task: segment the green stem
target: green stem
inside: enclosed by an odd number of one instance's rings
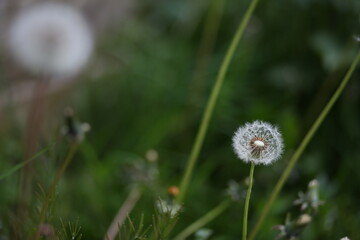
[[[185,196],[192,174],[193,170],[202,147],[203,143],[216,102],[229,66],[239,42],[243,35],[245,29],[255,9],[259,0],[252,0],[242,20],[239,25],[237,30],[228,49],[219,71],[214,85],[205,109],[205,111],[201,121],[200,126],[195,139],[190,156],[188,160],[184,176],[183,176],[180,187],[180,193],[176,199],[179,204],[184,200]]]
[[[243,225],[242,240],[246,240],[247,238],[247,231],[248,213],[249,205],[251,193],[253,182],[253,175],[255,166],[254,162],[251,162],[251,167],[249,177],[249,184],[246,197],[244,208],[243,221]]]
[[[52,197],[53,197],[55,193],[56,187],[58,184],[66,169],[70,163],[76,151],[78,145],[75,143],[73,143],[70,148],[64,161],[57,173],[51,184],[41,209],[40,211],[40,215],[39,220],[37,227],[39,228],[42,223],[44,222],[47,210],[48,210],[50,201]],[[35,240],[39,239],[40,235],[39,229],[38,228],[34,238]]]
[[[200,45],[198,50],[196,63],[195,65],[191,88],[192,90],[190,94],[189,99],[190,104],[198,103],[201,98],[202,98],[203,92],[205,86],[204,82],[205,78],[205,72],[208,67],[211,54],[215,45],[221,20],[224,12],[224,8],[226,0],[218,1],[220,0],[212,0],[210,4],[202,34]]]
[[[268,201],[267,201],[263,210],[251,234],[249,239],[253,240],[259,231],[262,224],[267,216],[270,209],[273,203],[277,197],[283,186],[285,182],[289,176],[296,163],[301,156],[303,152],[320,126],[339,97],[346,86],[348,82],[356,68],[356,67],[360,60],[360,51],[359,51],[351,66],[342,80],[339,86],[329,101],[313,124],[310,129],[293,155],[290,160],[282,175],[275,186]]]
[[[29,159],[18,164],[2,173],[0,173],[0,181],[4,179],[17,171],[23,167],[27,164],[34,160],[35,160],[40,156],[49,150],[49,148],[45,148],[43,149],[37,153],[32,157]]]
[[[173,240],[183,240],[185,239],[202,227],[217,217],[227,209],[230,205],[231,201],[227,199],[226,199],[202,217],[194,222],[177,235]]]

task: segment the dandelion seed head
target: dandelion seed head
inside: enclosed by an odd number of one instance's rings
[[[68,76],[74,74],[84,66],[91,54],[93,46],[93,39],[92,34],[83,16],[73,7],[64,3],[48,2],[32,6],[21,11],[13,21],[9,29],[9,36],[8,40],[10,49],[16,60],[25,67],[37,74],[45,74],[53,76]]]
[[[277,128],[268,123],[260,121],[256,121],[252,123],[246,123],[245,125],[238,128],[233,137],[233,147],[235,152],[239,158],[245,162],[253,162],[256,164],[262,164],[267,165],[279,159],[283,151],[283,142],[281,134]]]

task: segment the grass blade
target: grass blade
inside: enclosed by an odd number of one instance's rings
[[[0,181],[8,177],[23,167],[27,164],[36,159],[43,154],[49,150],[49,147],[43,149],[37,153],[32,157],[29,159],[18,164],[11,168],[0,174]]]

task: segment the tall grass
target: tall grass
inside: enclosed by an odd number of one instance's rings
[[[219,70],[216,80],[214,84],[210,95],[203,115],[200,124],[189,158],[186,165],[185,172],[182,178],[180,186],[180,193],[177,198],[177,203],[182,203],[185,199],[188,187],[197,161],[209,126],[210,121],[212,117],[214,109],[228,69],[232,60],[238,45],[241,39],[253,13],[258,3],[258,0],[251,0],[251,2],[245,13],[243,18],[240,23],[235,34],[227,51],[224,58]]]
[[[260,230],[262,225],[266,218],[274,202],[278,196],[295,165],[300,158],[304,151],[319,128],[338,99],[343,91],[347,85],[357,66],[360,60],[360,50],[356,56],[347,72],[336,90],[309,130],[292,156],[278,181],[273,189],[268,201],[267,201],[257,222],[250,236],[250,240],[254,239]]]

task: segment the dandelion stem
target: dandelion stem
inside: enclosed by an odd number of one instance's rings
[[[49,79],[44,76],[36,82],[32,93],[30,109],[28,114],[26,126],[24,156],[24,162],[36,153],[38,147],[38,143],[41,135],[42,125],[45,119],[46,105],[46,95],[48,90],[49,84]],[[27,219],[28,215],[28,206],[31,199],[31,195],[33,186],[33,181],[34,167],[32,162],[28,163],[21,170],[20,191],[18,199],[17,220],[17,229],[22,229],[15,234],[15,238],[20,239],[24,237],[21,232],[25,232],[24,225],[24,219]]]
[[[123,204],[122,205],[114,219],[109,228],[104,238],[104,240],[114,240],[122,225],[124,221],[136,204],[141,196],[142,192],[142,191],[139,186],[134,186],[131,190],[127,198]]]
[[[282,188],[285,182],[289,176],[296,163],[301,156],[303,152],[320,126],[339,97],[346,86],[360,60],[360,51],[359,51],[349,69],[335,92],[324,108],[311,127],[297,149],[296,149],[282,175],[275,186],[270,196],[269,201],[267,201],[263,210],[251,234],[249,239],[253,240],[259,231],[262,224],[267,216],[272,205]]]
[[[244,208],[243,221],[243,225],[242,240],[246,240],[247,238],[247,231],[248,213],[249,205],[251,193],[253,182],[253,175],[255,166],[255,162],[251,162],[251,167],[249,177],[249,184],[246,197]]]
[[[191,224],[176,236],[173,240],[183,240],[187,238],[192,234],[205,225],[210,222],[217,217],[227,209],[230,205],[231,201],[227,199],[223,201],[218,205],[203,216]]]
[[[77,149],[77,143],[73,143],[70,147],[68,151],[67,155],[63,163],[56,173],[56,175],[51,184],[41,209],[40,211],[40,215],[38,224],[37,228],[38,228],[34,238],[35,240],[39,239],[40,235],[39,228],[45,219],[47,210],[48,210],[50,204],[49,204],[51,199],[54,195],[55,193],[56,187],[58,184],[66,169],[72,160],[75,153]]]
[[[197,133],[196,138],[191,151],[187,164],[186,169],[181,182],[180,189],[180,193],[176,199],[179,204],[184,200],[186,193],[192,174],[194,168],[201,149],[203,144],[204,140],[214,108],[216,103],[226,74],[231,61],[234,55],[236,49],[247,25],[256,7],[259,0],[252,0],[242,20],[239,25],[225,56],[218,73],[217,78],[213,87],[209,98]]]

